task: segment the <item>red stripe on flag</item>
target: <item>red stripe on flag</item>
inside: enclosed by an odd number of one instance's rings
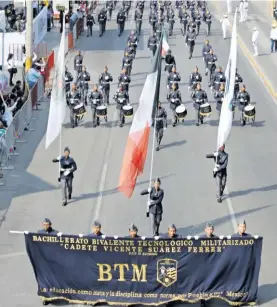
[[[122,165],[119,182],[118,190],[123,193],[129,198],[131,197],[135,188],[136,182],[139,175],[143,173],[143,171],[147,155],[149,139],[150,131],[150,126],[148,125],[142,130],[131,134],[128,138]]]

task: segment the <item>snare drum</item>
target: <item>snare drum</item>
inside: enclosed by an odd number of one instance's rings
[[[181,105],[177,107],[175,111],[176,111],[176,116],[180,119],[184,119],[187,114],[187,111],[184,105],[182,103]]]
[[[245,105],[244,111],[244,115],[246,118],[250,118],[250,119],[255,117],[256,114],[255,107],[254,105],[247,105],[246,107]]]
[[[130,105],[126,105],[122,107],[123,116],[126,117],[132,117],[133,115],[133,107]]]
[[[82,116],[86,114],[86,110],[84,105],[85,104],[81,103],[77,105],[73,108],[73,113],[77,116]]]
[[[205,103],[205,104],[200,105],[200,115],[205,117],[209,117],[210,116],[212,111],[211,106],[209,103]]]
[[[96,108],[96,116],[99,117],[106,117],[107,115],[107,107],[103,105],[99,106]]]

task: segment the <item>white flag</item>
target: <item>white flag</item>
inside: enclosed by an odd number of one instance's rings
[[[231,44],[229,58],[225,74],[226,76],[226,81],[224,98],[222,106],[218,131],[217,149],[226,143],[231,131],[233,118],[232,104],[234,96],[234,90],[236,73],[237,59],[237,12],[236,10],[232,32]]]
[[[53,81],[49,113],[47,129],[46,136],[46,150],[60,133],[65,118],[66,110],[65,84],[65,17],[63,23],[63,31],[61,36],[61,40],[58,53],[58,57],[55,66],[55,73]]]

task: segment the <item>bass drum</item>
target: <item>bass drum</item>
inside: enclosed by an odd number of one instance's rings
[[[176,108],[175,113],[176,111],[176,115],[179,119],[183,119],[185,118],[187,114],[187,110],[183,104],[182,104]]]
[[[96,108],[96,116],[99,117],[106,117],[107,115],[107,107],[103,105],[99,106]]]
[[[244,112],[244,117],[250,119],[252,119],[254,122],[256,113],[255,108],[255,106],[253,105],[247,105],[246,107],[245,105]]]
[[[73,108],[73,112],[76,116],[80,116],[80,117],[86,114],[86,110],[84,105],[85,104],[81,103],[77,105]]]
[[[205,103],[201,105],[200,106],[200,115],[206,117],[210,117],[212,112],[212,109],[210,104],[209,103]]]
[[[123,116],[126,117],[132,117],[133,115],[133,107],[130,105],[126,105],[122,107]]]

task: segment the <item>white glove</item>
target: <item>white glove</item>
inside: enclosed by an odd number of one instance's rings
[[[149,194],[151,192],[151,188],[149,188],[147,190]]]
[[[64,172],[64,176],[66,176],[70,174],[70,170],[68,170]]]
[[[218,152],[214,152],[214,157],[217,157],[218,156]]]
[[[215,167],[213,170],[214,173],[216,173],[218,169]]]
[[[168,128],[164,127],[164,131],[165,130]]]
[[[62,156],[58,156],[58,157],[56,158],[59,162]]]
[[[151,205],[151,201],[148,201],[147,204],[149,207]]]
[[[216,164],[215,167],[218,168],[221,166],[218,164]]]

